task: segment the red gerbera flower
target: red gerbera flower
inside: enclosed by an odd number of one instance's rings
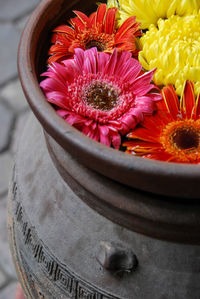
[[[132,58],[130,52],[124,51],[119,53],[115,50],[111,55],[103,52],[97,52],[96,47],[85,51],[81,49],[75,49],[75,54],[73,59],[62,60],[62,64],[54,62],[43,76],[49,77],[40,83],[49,102],[54,103],[58,108],[57,113],[61,116],[70,124],[74,126],[89,137],[104,144],[109,146],[112,144],[115,148],[119,148],[121,141],[120,134],[127,134],[139,121],[143,120],[143,114],[152,114],[155,107],[154,100],[161,100],[161,94],[151,92],[156,87],[151,82],[155,70],[141,75],[142,67],[136,59]]]
[[[135,55],[137,55],[138,51],[135,44],[136,36],[142,35],[139,29],[140,23],[136,23],[136,17],[132,16],[125,21],[119,29],[115,29],[115,25],[117,8],[110,8],[107,10],[106,4],[103,4],[98,7],[97,11],[88,17],[83,13],[78,11],[74,11],[77,17],[70,19],[69,22],[72,27],[65,25],[61,25],[54,29],[55,33],[52,38],[52,43],[55,43],[51,47],[49,53],[50,56],[48,62],[49,63],[60,61],[73,56],[75,48],[81,48],[85,50],[90,48],[95,47],[101,52],[112,53],[114,48],[120,50],[125,50],[129,51]]]
[[[146,158],[172,162],[193,163],[195,164],[200,163],[200,105],[199,96],[195,102],[194,85],[191,81],[186,81],[183,94],[180,103],[174,89],[171,85],[163,88],[162,93],[164,99],[160,102],[158,111],[152,116],[146,117],[142,126],[135,129],[135,130],[128,134],[128,138],[134,139],[123,144],[123,145],[127,147],[127,153],[129,153]]]

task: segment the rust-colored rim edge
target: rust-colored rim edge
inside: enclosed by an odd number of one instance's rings
[[[198,165],[190,165],[162,162],[144,159],[132,156],[105,146],[90,139],[69,125],[57,115],[55,111],[46,100],[39,86],[37,76],[37,60],[40,54],[38,51],[38,46],[49,29],[49,24],[53,25],[54,18],[63,12],[71,9],[79,0],[70,2],[63,0],[43,0],[36,9],[27,23],[20,42],[18,58],[18,65],[19,73],[23,89],[29,103],[33,111],[47,133],[53,137],[64,149],[70,153],[77,159],[86,166],[106,176],[126,185],[146,191],[164,195],[189,198],[199,198],[200,190],[200,169]],[[86,6],[90,6],[97,1],[88,0]]]

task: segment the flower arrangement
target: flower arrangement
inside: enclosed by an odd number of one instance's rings
[[[88,16],[79,11],[74,11],[76,17],[69,19],[68,24],[60,25],[53,30],[48,60],[48,70],[41,75],[46,77],[40,84],[47,99],[54,107],[56,111],[64,120],[87,136],[103,144],[136,156],[169,162],[188,163],[200,164],[200,105],[199,101],[200,83],[200,2],[196,0],[173,0],[168,1],[158,0],[108,0],[108,4],[100,4],[95,12]]]

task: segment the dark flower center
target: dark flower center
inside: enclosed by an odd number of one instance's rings
[[[90,86],[86,93],[86,102],[93,107],[100,110],[106,111],[110,110],[116,106],[118,95],[115,89],[111,86],[109,86],[100,82],[95,82],[94,84]]]
[[[173,144],[179,149],[184,150],[194,148],[198,148],[199,144],[199,132],[190,127],[184,127],[182,128],[178,128],[171,136]]]
[[[91,40],[89,41],[85,44],[85,48],[88,49],[95,47],[96,47],[99,52],[103,52],[105,50],[105,46],[102,42],[95,40]]]

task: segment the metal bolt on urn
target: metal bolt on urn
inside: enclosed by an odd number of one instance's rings
[[[57,115],[55,111],[46,100],[39,86],[40,75],[46,62],[49,34],[56,25],[64,23],[73,10],[81,10],[86,13],[91,12],[97,1],[43,0],[33,13],[26,26],[20,42],[18,62],[20,76],[23,89],[29,103],[35,115],[28,120],[20,137],[9,193],[9,232],[11,249],[18,276],[27,298],[35,299],[39,298],[52,299],[70,298],[77,299],[196,299],[200,299],[200,172],[198,166],[162,162],[147,160],[132,156],[105,146],[88,138],[69,125]]]

